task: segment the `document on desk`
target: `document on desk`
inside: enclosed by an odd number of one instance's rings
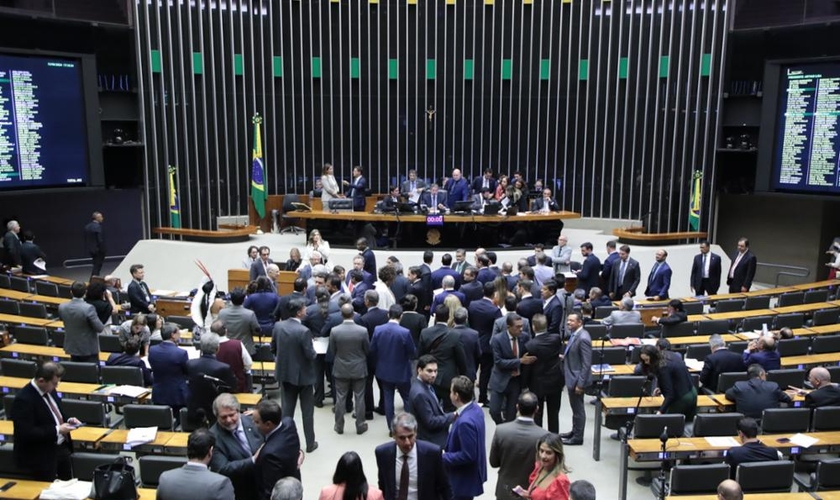
[[[702,370],[704,366],[704,362],[693,358],[685,358],[684,361],[685,365],[691,370],[698,371]]]
[[[741,332],[740,335],[745,338],[748,339],[752,340],[761,337],[762,333],[760,330],[759,331],[745,332]]]
[[[804,448],[808,448],[813,445],[819,441],[819,439],[801,433],[797,433],[790,438],[790,442]]]
[[[329,337],[313,337],[313,347],[317,355],[318,354],[326,354],[328,349],[329,343]]]
[[[127,435],[126,442],[128,446],[132,447],[152,442],[156,439],[156,435],[158,430],[157,426],[153,427],[141,427],[130,429]]]
[[[108,394],[120,395],[135,398],[148,393],[150,390],[144,387],[127,385],[121,385],[110,388]]]
[[[740,444],[735,438],[731,437],[705,437],[708,444],[714,447],[720,447],[727,448],[740,446]]]

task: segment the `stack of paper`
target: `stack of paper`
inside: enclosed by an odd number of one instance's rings
[[[607,364],[593,364],[595,365],[591,365],[591,369],[592,373],[596,373],[595,374],[603,372],[614,372],[615,370],[611,365]]]
[[[701,371],[704,366],[704,362],[693,358],[685,358],[684,361],[687,367],[691,370],[697,371]]]
[[[717,447],[727,448],[740,446],[740,444],[735,438],[731,437],[705,437],[706,441],[712,446]]]
[[[131,447],[153,442],[156,438],[158,427],[154,427],[134,428],[129,430],[126,440],[126,444]]]
[[[801,433],[797,433],[790,438],[790,442],[804,448],[808,448],[820,440],[818,439]]]
[[[313,337],[313,347],[317,355],[318,354],[326,354],[328,350],[329,342],[329,337]]]
[[[40,493],[39,499],[50,500],[82,500],[87,499],[91,492],[92,482],[82,481],[76,479],[72,479],[67,481],[56,480],[47,488]]]
[[[143,387],[127,385],[121,385],[113,387],[108,390],[108,394],[115,395],[119,395],[134,398],[136,398],[149,392],[149,389]]]

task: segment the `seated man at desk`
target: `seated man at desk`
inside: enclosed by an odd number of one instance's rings
[[[730,478],[735,479],[738,466],[743,463],[771,461],[775,461],[780,459],[781,455],[776,449],[769,447],[762,443],[757,439],[758,429],[758,425],[755,419],[748,417],[744,417],[737,422],[738,436],[742,446],[729,448],[726,458],[726,463],[730,465]]]
[[[766,380],[766,372],[760,364],[751,364],[747,370],[749,378],[747,381],[739,381],[726,391],[726,398],[735,402],[737,411],[749,417],[760,419],[765,408],[778,408],[781,402],[790,403],[792,399],[774,382]]]
[[[766,371],[781,369],[780,355],[776,348],[776,344],[775,339],[771,336],[764,335],[750,342],[747,348],[743,353],[742,357],[745,365],[748,366],[754,363],[760,364]]]
[[[634,303],[633,299],[629,297],[625,297],[620,301],[619,310],[610,312],[610,315],[602,320],[603,324],[609,327],[620,324],[642,324],[641,316],[639,311],[633,311]]]
[[[447,204],[448,193],[445,191],[440,191],[439,186],[435,183],[433,183],[428,192],[423,192],[420,198],[420,204],[428,207],[430,212],[446,211],[448,208]]]
[[[138,355],[140,348],[140,339],[137,337],[131,337],[123,345],[124,353],[112,353],[106,362],[106,366],[132,366],[141,369],[145,386],[149,387],[153,385],[153,375],[150,369],[142,359]]]

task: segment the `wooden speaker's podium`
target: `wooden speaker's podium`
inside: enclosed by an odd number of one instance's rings
[[[249,283],[249,270],[245,269],[228,269],[228,291],[238,287],[246,290]],[[293,290],[293,285],[294,281],[298,276],[296,272],[288,271],[280,271],[279,275],[275,283],[279,295],[283,295],[290,294]]]

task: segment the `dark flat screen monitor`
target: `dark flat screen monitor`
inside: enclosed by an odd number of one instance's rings
[[[470,213],[472,209],[473,202],[470,200],[465,200],[463,201],[456,201],[453,207],[452,211],[458,213]]]

